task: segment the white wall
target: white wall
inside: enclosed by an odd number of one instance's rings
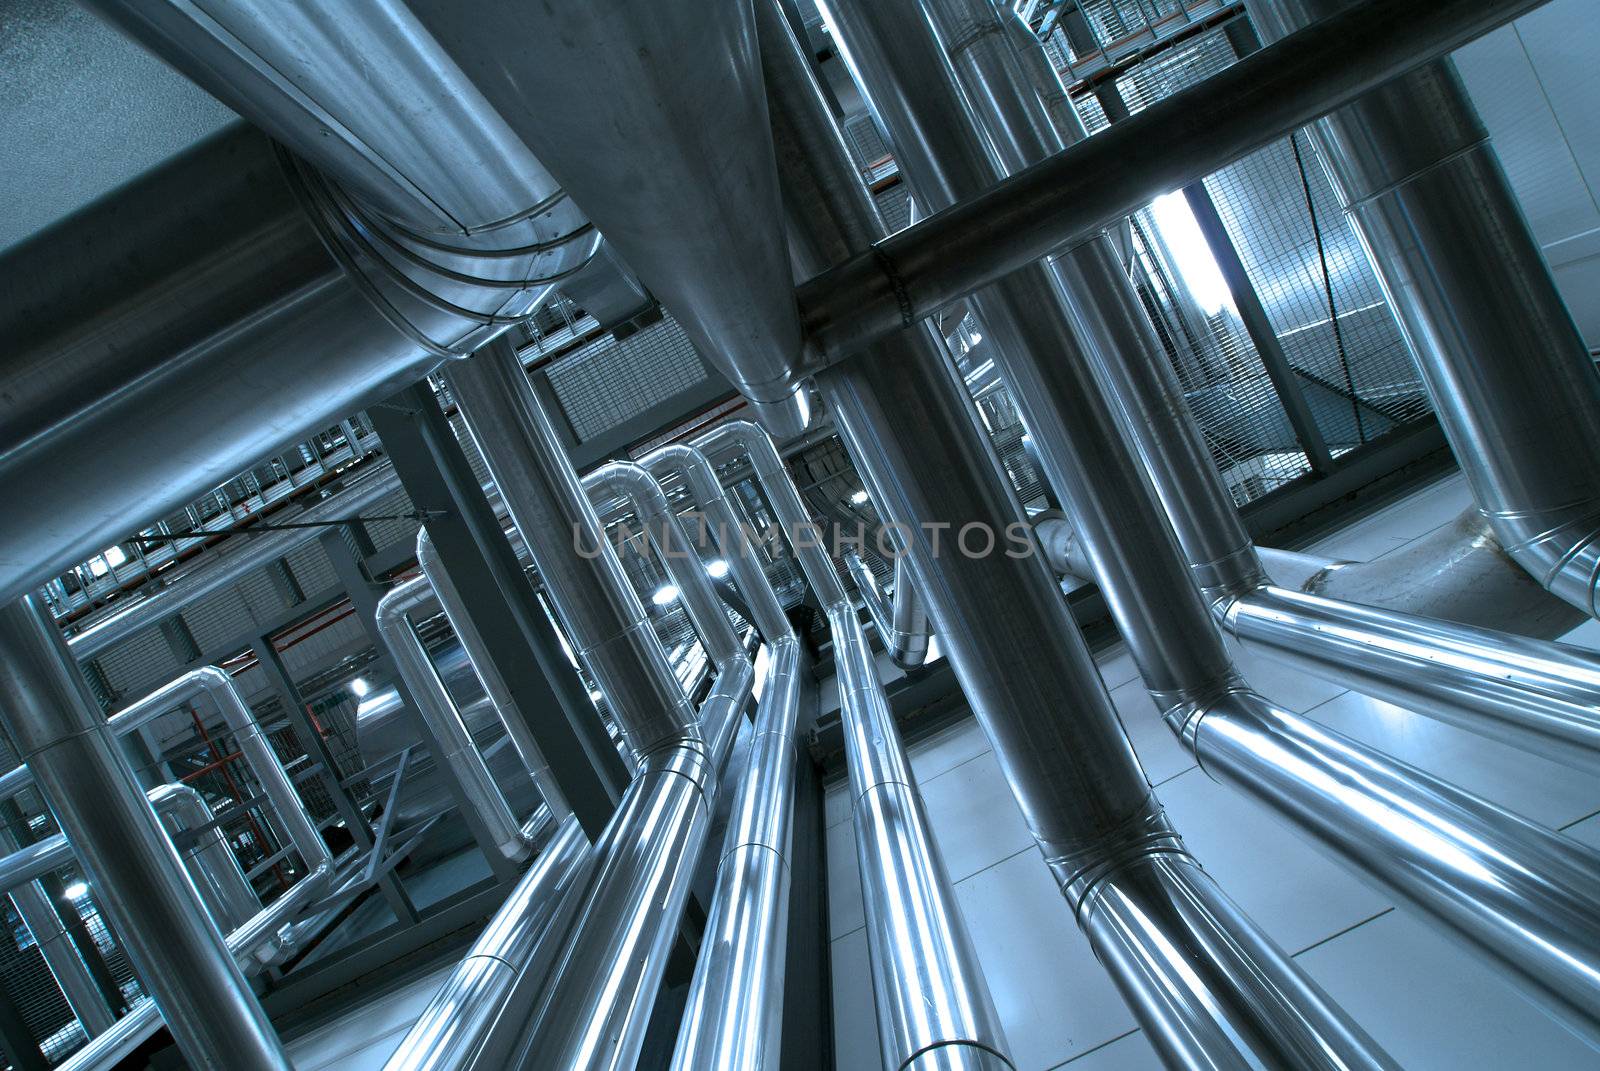
[[[1600,6],[1593,0],[1553,0],[1544,7],[1459,51],[1457,65],[1489,128],[1513,186],[1566,299],[1592,350],[1600,350]]]

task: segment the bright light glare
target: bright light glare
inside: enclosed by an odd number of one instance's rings
[[[591,701],[599,703],[603,698],[602,694],[597,688],[589,691]]]
[[[720,559],[711,561],[706,567],[706,571],[713,579],[721,579],[729,575],[730,567],[726,561]]]
[[[359,677],[354,679],[350,683],[350,688],[357,698],[363,698],[368,695],[371,690],[371,684],[364,678]]]
[[[79,881],[68,885],[63,891],[64,895],[71,900],[80,900],[84,898],[88,895],[89,889],[85,882]]]
[[[1175,259],[1177,269],[1206,314],[1213,315],[1233,306],[1231,294],[1190,208],[1182,192],[1173,192],[1156,199],[1151,206],[1157,227]]]
[[[859,505],[864,504],[868,501],[869,497],[866,491],[861,490],[853,493],[850,497],[850,501],[854,504]]]
[[[127,561],[127,556],[121,547],[115,545],[104,550],[104,557],[109,566],[113,568],[119,567]]]
[[[652,602],[658,606],[666,606],[677,600],[679,596],[679,590],[675,585],[667,584],[657,589],[651,596]]]
[[[983,340],[983,335],[977,332],[973,332],[970,337],[970,345],[974,346],[980,344]]]

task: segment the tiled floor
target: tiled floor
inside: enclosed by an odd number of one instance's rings
[[[1488,1071],[1514,1066],[1560,1069],[1600,1067],[1600,1057],[1566,1034],[1481,964],[1279,824],[1265,811],[1205,777],[1156,718],[1126,654],[1119,647],[1098,660],[1141,761],[1188,843],[1221,885],[1410,1071]],[[982,733],[969,719],[915,745],[911,756],[933,826],[1020,1071],[1146,1071],[1160,1066],[1071,920],[1032,846]],[[1581,840],[1600,846],[1600,788],[1582,775],[1257,658],[1240,664],[1255,687],[1278,702]],[[836,1048],[842,1070],[877,1068],[878,1054],[859,886],[845,785],[830,786],[827,815]],[[1366,561],[1391,553],[1454,519],[1470,502],[1461,478],[1440,480],[1312,545],[1309,553]],[[1592,622],[1570,634],[1568,641],[1600,649],[1600,625]]]

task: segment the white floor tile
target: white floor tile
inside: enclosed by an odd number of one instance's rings
[[[1149,781],[1157,784],[1195,766],[1195,761],[1179,743],[1160,715],[1141,681],[1135,680],[1112,689],[1111,696],[1114,706]]]
[[[914,773],[920,782],[925,782],[990,750],[989,741],[975,718],[967,717],[919,741],[908,749]]]
[[[383,1067],[454,967],[450,964],[429,975],[401,987],[289,1041],[285,1049],[297,1071],[364,1071]]]
[[[1163,1071],[1163,1065],[1141,1031],[1127,1035],[1074,1059],[1061,1067],[1060,1071],[1139,1071]]]
[[[1241,793],[1212,781],[1198,769],[1178,776],[1158,790],[1170,816],[1193,854],[1222,887],[1282,948],[1292,953],[1324,939],[1385,909],[1388,900]]]
[[[1600,651],[1600,620],[1591,618],[1561,638],[1561,642],[1584,648],[1591,651]]]
[[[1134,1028],[1134,1021],[1080,932],[1053,879],[1036,851],[1030,849],[956,885],[956,891],[1018,1071],[1043,1071]]]
[[[921,782],[921,792],[935,839],[952,880],[958,881],[1034,844],[994,755],[987,752],[940,775]]]
[[[1355,692],[1349,692],[1309,712],[1307,718],[1345,734],[1531,820],[1556,829],[1600,808],[1600,785],[1589,775]]]
[[[1572,1071],[1600,1066],[1600,1057],[1521,997],[1482,962],[1408,913],[1395,910],[1297,958],[1322,986],[1406,1071],[1501,1071],[1509,1068]]]
[[[858,931],[833,941],[831,945],[831,972],[833,991],[833,1018],[836,1070],[841,1071],[881,1071],[881,1062],[867,943],[864,931]]]
[[[1106,687],[1111,690],[1129,682],[1139,679],[1139,674],[1131,655],[1123,644],[1119,642],[1096,655],[1096,662]]]
[[[1454,520],[1472,501],[1463,476],[1456,473],[1383,508],[1345,528],[1306,547],[1306,552],[1330,558],[1357,561],[1369,561],[1392,552]]]

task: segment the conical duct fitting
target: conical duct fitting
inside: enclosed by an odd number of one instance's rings
[[[778,436],[797,434],[805,424],[805,395],[794,372],[801,344],[750,0],[502,0],[466,5],[450,0],[415,0],[411,7],[474,83],[690,334],[697,347],[756,405],[764,423]]]

